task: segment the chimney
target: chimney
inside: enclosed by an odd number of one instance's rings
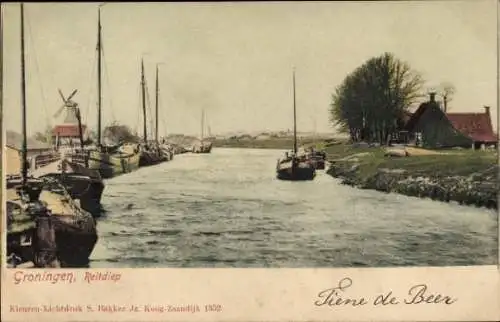
[[[485,112],[488,116],[490,113],[490,106],[484,106]]]
[[[433,103],[435,102],[435,98],[436,94],[435,92],[431,92],[430,95],[430,102]]]

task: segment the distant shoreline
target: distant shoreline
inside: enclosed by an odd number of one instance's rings
[[[260,139],[214,139],[213,144],[214,148],[237,148],[260,149],[272,149],[289,150],[293,149],[293,138],[286,137],[284,138]],[[323,145],[326,139],[299,138],[298,141],[298,146]]]

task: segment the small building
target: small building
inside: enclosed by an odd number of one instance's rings
[[[77,107],[75,103],[71,103],[75,105],[68,104],[66,107],[66,115],[64,120],[62,124],[56,125],[52,130],[52,142],[58,147],[80,147],[80,131],[79,124],[77,116]],[[88,133],[86,125],[82,124],[82,135],[84,141],[88,139]]]
[[[429,101],[421,104],[417,110],[411,116],[405,126],[405,130],[409,132],[409,140],[420,146],[427,148],[445,148],[460,147],[477,149],[477,148],[494,145],[496,148],[498,140],[497,136],[493,130],[490,112],[490,108],[486,106],[482,113],[448,113],[442,110],[439,103],[435,99],[435,94],[431,92]]]
[[[22,135],[16,132],[12,131],[6,131],[6,174],[9,175],[19,174],[21,171],[21,163]],[[42,142],[29,138],[27,140],[27,158],[30,158],[34,156],[39,154],[48,152],[52,150],[52,148],[50,144]]]
[[[52,133],[52,141],[59,146],[80,146],[80,134],[79,136],[80,131],[78,125],[68,124],[63,124],[61,125],[57,125],[53,128]],[[86,134],[86,126],[82,124],[82,132]],[[84,136],[85,141],[86,136]]]

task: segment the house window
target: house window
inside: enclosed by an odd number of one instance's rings
[[[415,135],[415,144],[418,146],[422,145],[422,133],[420,132],[416,132]]]

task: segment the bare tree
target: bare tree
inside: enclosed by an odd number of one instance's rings
[[[448,82],[444,82],[440,84],[438,94],[442,97],[443,101],[443,108],[444,112],[447,112],[449,108],[448,103],[452,101],[454,93],[455,93],[456,89],[454,85]]]
[[[135,135],[132,131],[128,126],[119,124],[115,122],[107,126],[104,130],[104,136],[113,142],[120,143],[136,143],[140,141],[140,140],[136,133]]]
[[[36,132],[34,136],[33,137],[35,140],[46,143],[52,144],[52,128],[49,126],[47,126],[43,132]]]

